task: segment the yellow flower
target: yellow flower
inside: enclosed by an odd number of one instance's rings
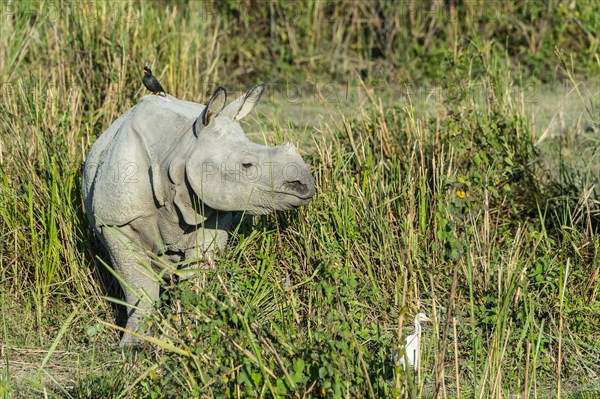
[[[458,181],[463,184],[467,182],[466,181],[463,177],[459,177],[461,178],[458,178]]]
[[[150,369],[149,375],[152,380],[157,380],[158,378],[159,377],[157,372],[153,369],[151,371]]]
[[[463,190],[458,190],[457,189],[456,194],[460,199],[464,199],[466,196],[466,192]]]

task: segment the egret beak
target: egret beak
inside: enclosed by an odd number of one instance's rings
[[[423,316],[420,320],[424,322],[426,321],[428,322],[432,322],[434,321],[430,318],[426,316],[424,318]]]

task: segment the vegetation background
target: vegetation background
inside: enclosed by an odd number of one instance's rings
[[[598,234],[597,151],[600,128],[600,3],[594,0],[301,1],[1,1],[0,12],[0,398],[334,397],[591,398],[600,397],[600,238]],[[233,233],[230,247],[192,282],[164,285],[164,303],[149,322],[160,339],[139,353],[122,353],[117,347],[119,307],[106,298],[119,295],[105,265],[105,255],[84,217],[80,193],[81,165],[94,140],[121,114],[147,93],[141,84],[142,65],[150,66],[170,95],[202,103],[218,83],[235,95],[259,82],[269,82],[270,91],[244,129],[253,140],[271,145],[292,139],[313,168],[318,192],[311,205],[297,211],[256,218]],[[404,373],[393,358],[419,310],[433,316],[435,323],[424,326],[420,372]]]

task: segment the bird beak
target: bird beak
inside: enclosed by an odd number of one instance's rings
[[[426,316],[427,317],[422,318],[421,321],[433,322],[434,321],[430,318]]]

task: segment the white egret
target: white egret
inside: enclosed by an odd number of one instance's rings
[[[405,371],[407,370],[406,363],[407,360],[409,366],[413,366],[415,371],[418,370],[418,366],[420,361],[420,350],[421,328],[421,322],[432,321],[426,314],[422,313],[418,313],[414,319],[415,333],[410,335],[406,337],[406,342],[404,346],[404,355],[400,359],[400,363]]]

